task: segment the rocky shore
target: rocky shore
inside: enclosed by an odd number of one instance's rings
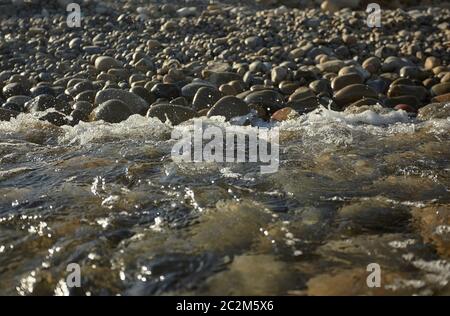
[[[81,27],[68,27],[65,1],[3,1],[1,6],[15,9],[18,17],[2,18],[0,26],[0,104],[0,120],[8,120],[22,113],[30,113],[56,125],[75,125],[82,121],[102,120],[112,123],[120,122],[135,114],[170,120],[174,125],[195,117],[222,115],[228,120],[238,116],[248,115],[248,120],[280,121],[312,111],[322,105],[340,111],[360,112],[367,109],[403,110],[420,119],[448,118],[450,95],[450,12],[448,8],[423,6],[391,10],[382,8],[381,27],[368,27],[366,11],[360,10],[360,1],[326,1],[314,8],[312,1],[303,7],[274,6],[276,2],[241,5],[195,1],[187,6],[173,3],[144,5],[139,1],[86,1],[81,3]]]

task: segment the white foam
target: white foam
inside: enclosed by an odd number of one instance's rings
[[[113,124],[100,121],[85,123],[87,122],[81,122],[77,125],[73,127],[69,126],[63,126],[62,128],[65,132],[59,139],[60,144],[79,144],[81,145],[92,142],[98,142],[108,140],[122,140],[131,139],[133,140],[140,139],[144,140],[149,139],[159,140],[164,133],[169,133],[171,128],[157,119],[153,118],[148,118],[138,115],[133,115],[123,122]]]

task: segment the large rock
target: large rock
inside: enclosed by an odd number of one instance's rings
[[[148,109],[149,105],[144,99],[137,95],[130,92],[118,89],[112,88],[107,88],[109,89],[102,90],[97,93],[95,97],[95,104],[98,105],[113,99],[120,100],[126,104],[132,114],[144,114]]]

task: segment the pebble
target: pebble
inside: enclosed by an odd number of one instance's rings
[[[444,94],[437,96],[432,99],[432,102],[450,102],[450,93],[445,93],[447,94]]]
[[[201,88],[206,87],[217,90],[215,85],[210,83],[211,82],[203,81],[195,81],[197,82],[192,82],[182,87],[181,91],[181,95],[189,99],[192,99]]]
[[[279,83],[285,79],[288,73],[288,71],[285,67],[279,66],[274,68],[273,67],[271,74],[271,78],[272,82],[277,83],[275,84]]]
[[[313,96],[302,99],[296,99],[287,103],[287,106],[293,109],[299,113],[302,114],[310,112],[314,110],[318,107],[319,107],[320,103],[317,97]]]
[[[29,91],[20,83],[14,82],[15,83],[10,83],[4,86],[2,90],[3,95],[7,98],[12,97],[10,96],[25,95],[29,95]]]
[[[19,113],[19,112],[3,108],[0,108],[0,121],[8,121],[12,118],[16,117]]]
[[[92,111],[91,115],[91,119],[95,121],[102,120],[109,123],[118,123],[126,120],[129,116],[133,114],[126,103],[120,100],[116,99],[111,99],[102,103]]]
[[[432,70],[432,69],[441,65],[441,61],[440,59],[433,56],[432,56],[430,57],[429,57],[425,60],[424,67],[427,70]]]
[[[99,91],[95,96],[94,104],[99,105],[109,100],[115,99],[124,102],[127,106],[133,115],[134,114],[145,113],[148,109],[149,105],[144,99],[137,95],[130,92],[119,89],[111,88]]]
[[[443,82],[445,83],[440,83],[433,86],[432,85],[431,92],[433,96],[438,96],[450,93],[450,82]]]
[[[192,106],[195,111],[198,111],[212,107],[222,96],[223,98],[223,94],[215,88],[210,86],[204,86],[200,88],[199,88],[195,94],[195,95],[192,102]]]
[[[196,112],[191,109],[187,107],[183,106],[168,104],[159,104],[153,106],[149,109],[147,113],[147,117],[153,117],[157,118],[162,122],[170,121],[172,125],[177,125],[192,118],[196,117]]]
[[[343,88],[349,85],[354,84],[362,84],[363,80],[359,74],[353,73],[335,77],[331,82],[331,88],[335,91],[341,90]]]
[[[412,95],[416,97],[420,100],[423,101],[427,98],[428,94],[428,91],[424,88],[425,87],[408,85],[399,84],[397,85],[391,85],[387,93],[388,97],[395,97],[399,96]]]
[[[297,111],[290,107],[286,107],[279,110],[272,114],[271,119],[272,121],[276,121],[279,122],[297,118],[299,117],[299,115]]]
[[[24,104],[26,111],[31,112],[29,113],[34,113],[47,110],[50,109],[54,109],[58,111],[62,111],[70,107],[68,104],[50,95],[39,95]]]
[[[278,92],[271,90],[263,90],[259,91],[252,92],[246,96],[244,100],[248,104],[257,104],[268,110],[269,112],[273,112],[283,107],[284,103],[283,97]]]
[[[422,120],[437,119],[447,119],[450,115],[450,103],[431,103],[419,109],[418,113],[417,118]]]
[[[337,104],[342,107],[351,103],[359,100],[363,98],[377,98],[378,96],[375,90],[366,85],[360,84],[353,84],[348,86],[347,86],[340,90],[336,92],[334,98]]]
[[[170,100],[176,98],[181,95],[180,94],[180,89],[175,84],[163,83],[158,83],[152,87],[151,91],[157,99],[158,98],[162,98]]]
[[[208,117],[217,116],[224,116],[227,121],[234,117],[246,115],[250,112],[250,109],[246,102],[236,97],[232,96],[224,96],[214,104],[214,106],[209,110],[207,115]]]

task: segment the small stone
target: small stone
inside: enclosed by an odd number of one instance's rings
[[[220,85],[228,83],[231,81],[236,80],[240,80],[241,78],[238,74],[231,72],[210,72],[208,77],[207,80],[212,83],[216,86],[220,86]]]
[[[415,96],[420,100],[424,101],[427,97],[428,93],[426,89],[424,87],[418,86],[404,85],[401,84],[397,85],[391,85],[387,93],[388,97],[395,97],[400,96],[411,95]]]
[[[417,111],[416,109],[406,104],[399,104],[394,107],[395,110],[404,110],[404,111],[412,113],[416,113]]]
[[[306,87],[300,87],[292,94],[290,96],[288,100],[288,101],[292,101],[298,99],[304,99],[308,97],[315,97],[315,95],[313,91],[310,88]]]
[[[216,89],[216,88],[208,86],[206,86],[199,89],[198,89],[193,99],[193,101],[192,105],[194,110],[196,111],[200,111],[200,110],[212,107],[222,96],[223,98],[223,94]]]
[[[429,57],[425,60],[424,67],[427,70],[432,70],[432,69],[441,65],[441,60],[438,58],[432,56],[430,57]]]
[[[187,107],[183,106],[168,104],[159,104],[151,107],[147,113],[147,117],[154,117],[158,118],[162,122],[170,121],[172,125],[177,125],[196,116],[196,112],[191,109]]]
[[[225,95],[229,95],[233,96],[239,93],[230,85],[228,84],[224,84],[219,87],[219,91]]]
[[[8,98],[12,96],[21,95],[29,95],[29,91],[21,84],[16,82],[12,83],[11,83],[4,86],[2,90],[3,94],[6,98]]]
[[[339,60],[331,60],[318,65],[317,67],[324,73],[331,72],[331,73],[335,73],[337,74],[341,68],[342,68],[346,65],[345,64],[343,61]]]
[[[57,99],[53,96],[49,95],[40,95],[25,103],[25,108],[28,112],[33,113],[47,110],[52,108],[58,111],[61,111],[71,107],[65,102],[61,100]]]
[[[384,106],[386,106],[392,108],[400,104],[405,104],[410,106],[416,109],[423,105],[423,104],[416,96],[410,95],[406,95],[404,96],[394,97],[384,100]]]
[[[431,92],[433,96],[438,96],[450,93],[450,82],[446,82],[444,83],[440,83],[433,86],[432,85]]]
[[[1,107],[2,109],[9,110],[16,112],[24,112],[24,105],[19,105],[15,103],[11,102],[6,102],[1,105]]]
[[[187,98],[182,97],[178,97],[174,99],[169,102],[171,104],[183,106],[189,106],[189,102],[185,99]]]
[[[422,80],[426,79],[428,76],[428,74],[420,69],[419,67],[411,66],[406,66],[401,68],[399,73],[401,77],[405,78],[409,78],[413,79]]]
[[[97,121],[102,120],[106,122],[113,123],[118,123],[126,120],[129,116],[133,114],[125,102],[117,99],[112,99],[106,101],[102,103],[96,108],[94,110],[91,115],[93,120]]]
[[[163,25],[161,27],[161,31],[166,32],[171,32],[176,31],[177,27],[178,29],[178,25],[175,21],[171,20],[169,21],[168,21]]]
[[[250,110],[246,102],[236,97],[232,96],[225,96],[218,100],[214,105],[209,111],[207,117],[218,116],[224,116],[228,120],[234,117],[241,116],[248,114]]]
[[[341,90],[343,88],[349,85],[354,84],[360,84],[364,83],[360,75],[355,73],[350,73],[352,74],[348,74],[340,76],[335,77],[331,82],[331,88],[335,91]]]
[[[439,102],[443,103],[446,102],[450,102],[450,93],[445,93],[447,94],[444,94],[437,96],[432,99],[432,102]]]
[[[49,112],[38,118],[40,119],[38,120],[45,121],[52,123],[53,125],[60,126],[68,125],[69,124],[69,120],[67,118],[63,113],[57,112]]]
[[[257,104],[268,110],[270,112],[274,112],[279,109],[283,107],[284,103],[282,95],[277,92],[273,90],[262,90],[260,91],[256,91],[249,94],[244,99],[247,104]]]
[[[448,119],[450,116],[450,103],[431,103],[419,109],[418,113],[417,118],[424,120],[433,119]]]
[[[196,7],[185,7],[181,8],[176,11],[179,16],[182,17],[193,17],[197,15],[198,13],[198,12]]]
[[[9,97],[6,101],[9,103],[13,103],[16,104],[21,107],[23,108],[25,103],[31,100],[32,98],[28,96],[11,96],[13,97]]]
[[[317,94],[322,93],[328,94],[331,93],[331,88],[330,81],[326,79],[320,79],[314,81],[309,84],[309,88],[315,93]]]
[[[30,89],[31,96],[34,97],[38,96],[39,95],[44,94],[56,96],[56,94],[53,88],[52,88],[48,86],[44,85],[42,86],[37,86]]]
[[[321,7],[322,10],[325,11],[332,13],[336,12],[344,8],[349,8],[353,9],[357,8],[360,2],[360,0],[327,0],[322,2]]]
[[[72,106],[72,109],[75,110],[88,114],[92,112],[93,108],[93,106],[91,103],[84,101],[77,101],[79,102],[75,102]]]
[[[369,58],[368,58],[363,62],[362,67],[369,72],[373,74],[377,74],[381,67],[381,63],[379,58],[377,57],[371,57]]]
[[[261,47],[263,44],[263,40],[258,36],[253,36],[246,38],[244,41],[245,45],[246,45],[251,49],[255,49]]]
[[[144,99],[137,95],[130,92],[119,89],[111,88],[105,89],[100,91],[96,94],[94,103],[98,105],[110,100],[114,99],[119,100],[125,103],[133,115],[134,114],[141,114],[145,113],[148,109],[149,105]]]
[[[188,84],[182,87],[181,91],[181,95],[189,99],[192,99],[199,90],[204,87],[208,87],[214,90],[217,90],[214,84],[211,83],[206,81],[196,81]]]
[[[289,107],[286,107],[276,111],[271,117],[271,120],[279,122],[297,118],[300,115],[295,110]]]
[[[157,98],[164,98],[170,100],[180,96],[180,89],[174,84],[158,83],[152,87],[151,91],[155,96]]]
[[[16,117],[19,113],[19,112],[11,110],[6,109],[4,108],[0,108],[0,121],[8,121],[12,118]]]
[[[149,104],[152,104],[156,99],[155,95],[154,94],[143,87],[139,86],[135,86],[130,89],[130,92],[141,97],[143,99]]]
[[[274,68],[273,69],[271,73],[271,80],[276,84],[277,84],[284,80],[286,77],[288,73],[287,69],[285,67],[279,66]]]
[[[121,68],[122,66],[120,62],[119,62],[115,59],[109,56],[100,56],[95,59],[95,68],[99,71],[103,71],[107,72],[110,69],[117,68]]]
[[[92,103],[94,102],[97,91],[93,90],[86,90],[76,95],[74,99],[76,101],[86,101]]]
[[[320,106],[320,103],[317,97],[313,96],[312,97],[308,97],[303,99],[296,99],[292,101],[289,101],[287,104],[288,107],[292,108],[299,113],[302,114],[310,112],[314,110]]]
[[[353,84],[348,86],[347,86],[340,90],[336,93],[334,98],[337,104],[342,107],[363,98],[377,98],[378,96],[375,90],[365,85],[361,84]]]

